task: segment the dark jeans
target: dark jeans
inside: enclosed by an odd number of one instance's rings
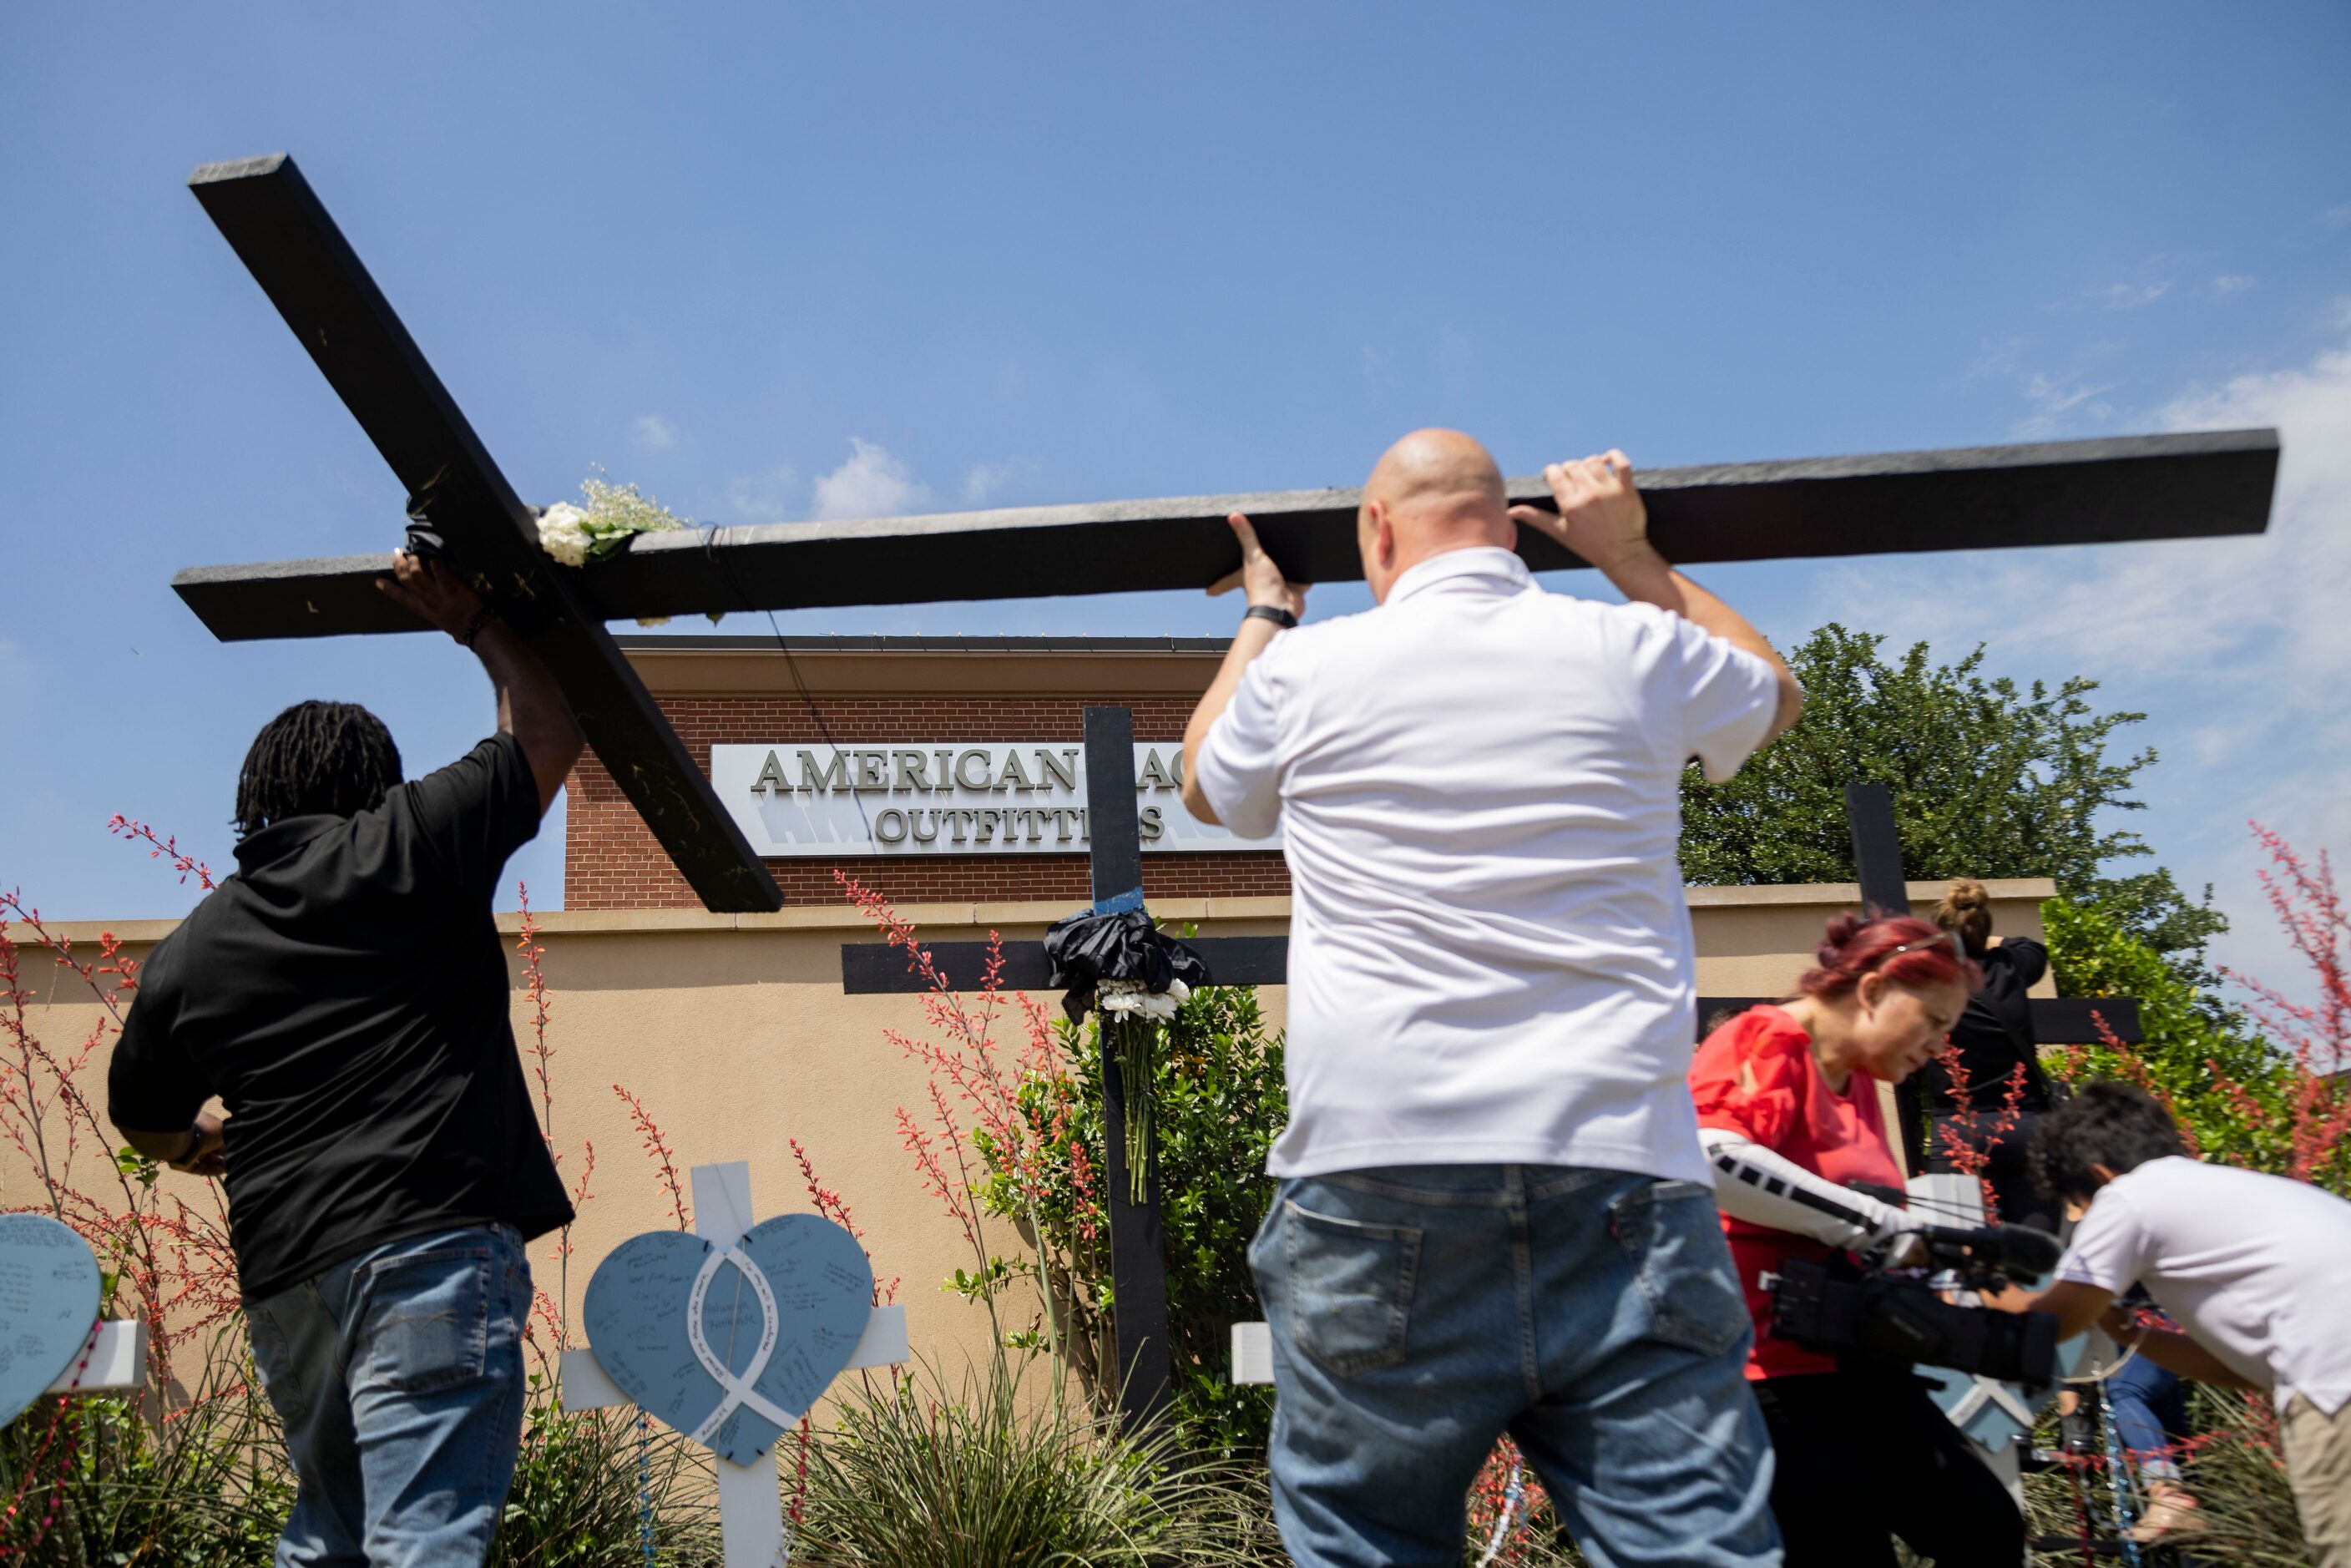
[[[1784,1545],[1786,1568],[1895,1568],[1894,1537],[1940,1568],[2017,1568],[2024,1560],[2024,1522],[2006,1490],[1916,1380],[1906,1373],[1849,1370],[1839,1373],[1772,1378],[1754,1385],[1778,1458],[1771,1498]]]
[[[298,1495],[277,1551],[277,1568],[476,1568],[483,1561],[517,1462],[525,1389],[521,1333],[533,1293],[522,1239],[510,1226],[475,1227],[391,1243],[341,1263],[301,1285],[246,1305],[255,1359],[267,1396],[282,1420]]]
[[[1300,1568],[1458,1568],[1462,1562],[1465,1494],[1501,1434],[1512,1435],[1594,1568],[1767,1568],[1779,1561],[1767,1502],[1772,1461],[1743,1372],[1750,1325],[1710,1191],[1696,1184],[1585,1167],[1435,1166],[1361,1170],[1285,1181],[1249,1253],[1271,1331],[1278,1396],[1270,1453],[1275,1514],[1285,1547]]]
[[[2189,1427],[2184,1385],[2177,1375],[2141,1356],[2134,1357],[2108,1380],[2107,1391],[2118,1436],[2148,1479],[2176,1479],[2180,1469],[2170,1448],[2187,1437]]]

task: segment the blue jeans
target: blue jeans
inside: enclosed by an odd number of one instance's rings
[[[2186,1438],[2189,1429],[2184,1387],[2179,1376],[2141,1356],[2133,1357],[2108,1380],[2107,1390],[2119,1438],[2148,1479],[2177,1479],[2180,1469],[2170,1446]]]
[[[1373,1169],[1285,1181],[1249,1253],[1271,1331],[1277,1396],[1270,1455],[1276,1516],[1285,1546],[1301,1568],[1459,1568],[1468,1490],[1501,1434],[1512,1435],[1594,1568],[1646,1564],[1741,1568],[1782,1560],[1769,1500],[1773,1462],[1760,1410],[1743,1375],[1750,1326],[1710,1191],[1697,1184],[1581,1167],[1456,1166]]]
[[[277,1550],[277,1568],[480,1568],[506,1498],[518,1452],[525,1388],[521,1335],[533,1292],[522,1239],[511,1227],[484,1225],[387,1244],[334,1267],[309,1281],[246,1305],[256,1364],[281,1421],[298,1484],[298,1498]]]

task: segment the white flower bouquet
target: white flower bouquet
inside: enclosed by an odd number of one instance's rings
[[[677,529],[689,526],[651,497],[643,495],[633,484],[615,486],[601,477],[590,477],[580,486],[587,507],[561,502],[539,510],[537,523],[541,548],[550,558],[566,566],[581,567],[621,551],[636,534]],[[667,617],[640,619],[640,626],[666,625]]]

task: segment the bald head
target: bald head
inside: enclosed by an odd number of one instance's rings
[[[1393,514],[1433,520],[1467,515],[1499,520],[1505,517],[1507,505],[1502,476],[1491,456],[1477,440],[1458,431],[1432,428],[1415,431],[1389,447],[1375,465],[1364,487],[1364,499],[1380,501]]]
[[[1395,578],[1426,558],[1451,549],[1479,546],[1510,547],[1516,541],[1502,476],[1490,454],[1474,438],[1457,431],[1431,428],[1412,432],[1384,453],[1364,485],[1358,534],[1366,576],[1376,600],[1384,600]]]

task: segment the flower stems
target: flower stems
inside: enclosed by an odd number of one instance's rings
[[[1131,1203],[1138,1207],[1148,1204],[1150,1193],[1149,1160],[1152,1143],[1153,1112],[1151,1051],[1157,1026],[1145,1018],[1130,1017],[1113,1021],[1111,1016],[1104,1019],[1104,1027],[1114,1031],[1116,1061],[1122,1094],[1124,1155]]]

